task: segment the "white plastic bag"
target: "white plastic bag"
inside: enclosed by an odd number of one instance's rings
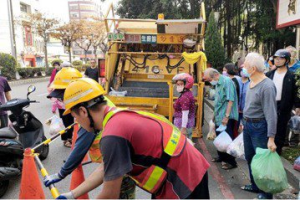
[[[127,92],[128,91],[118,91],[114,90],[112,87],[110,88],[111,90],[109,93],[110,96],[123,96],[121,97],[126,96]]]
[[[211,120],[210,119],[209,126],[209,131],[207,135],[207,140],[214,140],[216,138],[215,125],[213,121]]]
[[[65,129],[65,127],[61,119],[56,115],[55,115],[50,119],[51,121],[49,129],[49,133],[50,135],[54,135],[58,133],[60,131],[64,129]]]
[[[238,137],[234,139],[232,143],[228,146],[227,151],[227,153],[237,158],[245,159],[244,144],[243,137],[243,133],[241,133]]]
[[[232,140],[230,136],[229,136],[227,132],[223,131],[222,133],[217,136],[213,143],[217,149],[218,151],[222,152],[226,152],[228,147],[232,142]]]

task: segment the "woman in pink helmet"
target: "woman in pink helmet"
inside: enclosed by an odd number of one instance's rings
[[[179,94],[180,92],[180,95],[173,105],[175,111],[174,114],[174,125],[180,129],[182,133],[186,135],[189,139],[192,139],[192,132],[193,128],[195,125],[195,100],[192,91],[190,90],[193,86],[194,80],[192,76],[186,73],[182,73],[175,75],[172,80],[175,85],[176,83],[176,89]]]

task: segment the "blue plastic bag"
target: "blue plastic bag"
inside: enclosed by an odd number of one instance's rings
[[[256,150],[256,154],[253,158],[251,163],[251,167],[254,180],[259,189],[267,193],[271,193],[274,194],[279,193],[283,191],[288,187],[288,183],[286,173],[282,164],[281,160],[279,156],[276,152],[272,152],[268,149],[257,148]]]

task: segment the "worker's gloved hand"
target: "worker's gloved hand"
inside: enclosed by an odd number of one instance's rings
[[[63,178],[59,173],[55,173],[57,174],[53,174],[45,177],[47,178],[44,179],[44,184],[47,188],[48,187],[52,184],[56,183],[62,180]]]
[[[57,199],[75,199],[73,195],[72,191],[66,193],[60,194],[61,195],[56,198]]]

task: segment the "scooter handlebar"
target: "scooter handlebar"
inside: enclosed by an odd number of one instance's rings
[[[30,100],[30,103],[41,103],[38,101],[34,100]]]

